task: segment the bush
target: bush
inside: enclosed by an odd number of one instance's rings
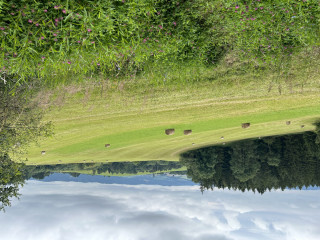
[[[72,74],[95,74],[99,73],[113,75],[132,73],[143,70],[146,64],[167,64],[171,62],[192,61],[208,64],[216,64],[230,49],[240,51],[242,58],[261,64],[277,65],[301,47],[318,44],[320,7],[317,0],[302,1],[298,0],[283,1],[277,0],[238,1],[206,0],[181,1],[175,0],[138,0],[82,1],[78,0],[44,1],[25,0],[16,2],[13,0],[5,2],[0,0],[0,29],[1,51],[0,64],[2,74],[15,74],[24,80],[30,77],[45,77],[49,79],[57,75],[62,78]]]

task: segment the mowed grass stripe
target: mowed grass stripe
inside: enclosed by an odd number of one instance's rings
[[[180,152],[187,149],[221,142],[219,139],[221,134],[228,135],[224,141],[229,141],[263,135],[271,135],[289,132],[301,131],[300,124],[308,123],[305,129],[313,129],[311,122],[320,116],[320,107],[319,99],[316,94],[303,95],[299,94],[278,96],[259,98],[244,98],[224,100],[210,104],[210,99],[203,99],[206,103],[202,106],[197,100],[193,106],[190,102],[186,105],[180,102],[179,107],[168,110],[164,107],[158,108],[151,104],[142,111],[137,111],[134,115],[131,110],[127,116],[123,110],[120,116],[116,113],[112,115],[109,111],[101,112],[98,106],[94,112],[84,111],[82,106],[69,103],[66,109],[75,108],[78,114],[69,114],[69,119],[65,118],[68,114],[62,109],[49,113],[48,118],[58,112],[63,113],[55,116],[56,136],[37,147],[32,148],[29,155],[29,163],[43,164],[47,163],[64,162],[80,162],[87,159],[91,159],[95,161],[102,161],[165,160],[177,160]],[[172,136],[166,136],[163,130],[167,128],[176,128],[176,134]],[[252,126],[250,129],[241,129],[241,122],[251,122]],[[182,135],[184,129],[193,129],[193,134],[189,136]],[[292,125],[286,127],[284,120],[292,120]],[[42,156],[38,153],[43,149],[47,151],[46,155]],[[104,148],[104,143],[111,143],[111,148]],[[164,106],[169,103],[164,100]],[[193,141],[197,145],[192,145]]]

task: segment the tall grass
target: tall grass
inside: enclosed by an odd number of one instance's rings
[[[199,0],[192,1],[142,0],[81,1],[77,0],[43,1],[26,0],[22,1],[0,1],[0,66],[2,79],[15,79],[15,84],[24,81],[28,82],[40,79],[47,84],[54,84],[66,81],[71,77],[81,79],[94,76],[110,77],[133,76],[150,71],[151,76],[161,67],[161,78],[167,80],[166,74],[174,67],[179,70],[181,65],[190,63],[215,67],[227,53],[236,51],[241,61],[252,65],[256,68],[267,68],[277,72],[287,69],[292,59],[292,54],[300,51],[306,47],[319,45],[319,19],[320,7],[317,0],[302,1],[298,0],[280,1],[245,1]]]

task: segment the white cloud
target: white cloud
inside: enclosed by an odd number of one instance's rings
[[[208,240],[251,239],[318,239],[319,234],[318,225],[320,221],[320,207],[318,203],[320,191],[280,191],[268,192],[263,195],[216,189],[212,192],[206,192],[202,195],[198,186],[175,186],[171,187],[143,185],[110,185],[94,183],[59,182],[43,182],[29,181],[27,185],[21,190],[22,196],[20,201],[13,201],[12,208],[7,208],[6,213],[0,213],[0,225],[1,239],[10,240],[20,239],[31,240],[43,239],[50,240],[88,239],[93,240],[97,239],[128,240],[170,239],[175,240],[183,239]]]

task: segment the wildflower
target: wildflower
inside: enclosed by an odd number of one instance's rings
[[[237,5],[236,4],[235,9],[238,9],[240,7]]]
[[[88,28],[90,29],[87,29],[88,32],[92,32],[92,29]]]
[[[39,23],[34,24],[38,27],[39,25]]]
[[[54,40],[54,41],[58,41],[56,37]]]
[[[47,11],[47,9],[44,9],[45,14]]]
[[[57,36],[56,32],[55,34],[54,32],[53,36]]]
[[[144,44],[147,40],[145,39],[143,40]]]
[[[163,29],[163,26],[161,25],[158,26],[160,27],[158,28]]]
[[[60,6],[56,5],[55,4],[54,9],[59,9],[59,7]]]
[[[16,14],[12,12],[12,13],[9,14],[14,15]]]
[[[80,44],[82,42],[79,40],[76,42]]]
[[[4,27],[0,27],[0,31],[1,29],[2,31],[6,29]]]
[[[173,22],[173,25],[176,26],[176,22]]]
[[[36,11],[33,9],[30,11],[33,13]]]
[[[34,22],[30,19],[27,21],[30,23]]]
[[[44,40],[44,37],[42,36],[39,38],[42,40]]]
[[[93,42],[92,40],[91,44],[95,44],[94,40]]]
[[[65,15],[67,12],[64,8],[62,11]]]
[[[55,19],[55,22],[59,22],[59,19]]]
[[[40,58],[44,59],[47,57],[43,56]]]
[[[100,63],[97,63],[97,66],[100,66]]]
[[[69,64],[71,64],[71,61],[66,62]]]

